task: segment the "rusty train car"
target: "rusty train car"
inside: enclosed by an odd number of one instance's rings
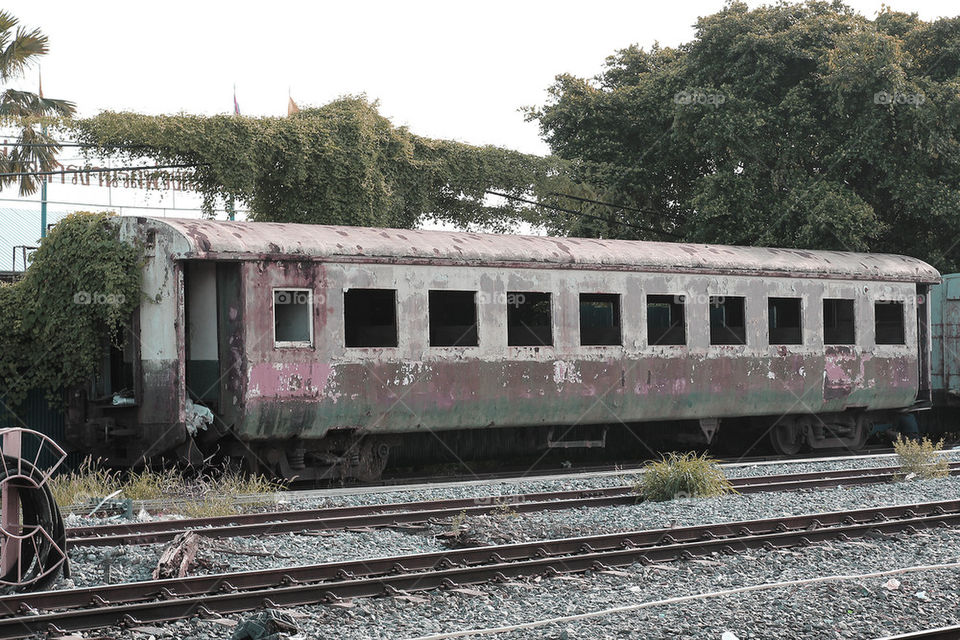
[[[766,438],[778,452],[789,453],[805,448],[861,447],[873,425],[924,406],[930,399],[930,340],[926,289],[940,280],[938,272],[922,261],[903,256],[704,245],[287,224],[140,218],[119,218],[123,238],[144,246],[143,300],[135,314],[126,348],[105,353],[102,374],[88,387],[70,392],[66,437],[75,450],[94,451],[116,465],[137,465],[175,454],[189,461],[217,452],[246,461],[247,467],[288,477],[377,477],[388,462],[467,458],[604,447],[649,453],[667,443]]]

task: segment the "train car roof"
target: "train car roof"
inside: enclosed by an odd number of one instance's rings
[[[147,227],[169,236],[175,257],[186,259],[247,259],[298,258],[368,262],[404,262],[426,264],[492,264],[496,265],[594,269],[622,269],[656,272],[707,273],[878,280],[938,283],[941,275],[932,267],[919,259],[891,254],[748,247],[718,245],[497,234],[280,223],[217,221],[213,220],[131,217],[120,219],[130,233],[141,234]]]

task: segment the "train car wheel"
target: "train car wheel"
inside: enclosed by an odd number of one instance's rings
[[[357,479],[366,482],[378,480],[386,467],[388,461],[390,449],[388,444],[374,440],[369,440],[362,443],[360,449],[360,461],[353,474]]]
[[[860,416],[857,421],[854,427],[854,432],[853,443],[851,447],[852,451],[857,452],[863,450],[870,435],[873,429],[873,421],[865,416]]]
[[[804,443],[803,436],[803,432],[799,425],[792,421],[783,421],[771,427],[769,436],[771,445],[776,453],[780,455],[795,455],[801,451]]]

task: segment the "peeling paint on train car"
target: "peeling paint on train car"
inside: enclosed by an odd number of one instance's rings
[[[920,261],[900,256],[679,244],[252,223],[138,219],[124,222],[129,236],[155,235],[157,249],[146,283],[157,290],[156,300],[141,304],[141,334],[149,344],[142,365],[144,391],[155,395],[159,416],[182,423],[184,332],[175,281],[176,264],[209,259],[217,263],[219,351],[222,392],[217,413],[241,440],[320,439],[332,428],[374,433],[521,425],[629,422],[844,411],[849,408],[888,409],[910,406],[919,385],[915,283],[936,282],[938,273]],[[856,298],[859,335],[871,335],[872,304],[881,295],[906,300],[905,346],[877,346],[867,339],[853,347],[824,347],[820,330],[823,297]],[[345,348],[344,291],[353,288],[382,288],[397,291],[397,347]],[[439,348],[429,345],[428,291],[434,289],[477,291],[478,346]],[[514,348],[506,344],[505,296],[515,292],[550,292],[553,312],[553,345]],[[581,292],[621,294],[622,345],[580,346],[578,296]],[[312,346],[286,347],[274,344],[273,289],[302,288],[312,291]],[[684,295],[687,344],[680,346],[647,345],[645,295]],[[747,346],[709,345],[709,297],[734,296],[745,298]],[[803,301],[803,345],[769,345],[767,335],[767,296],[795,297]]]
[[[401,363],[341,364],[322,372],[323,384],[289,387],[290,375],[307,380],[316,369],[284,365],[284,375],[264,375],[279,384],[266,396],[262,387],[249,398],[248,415],[243,431],[263,440],[281,434],[317,439],[332,427],[355,427],[378,433],[500,426],[692,419],[718,415],[772,415],[791,407],[813,412],[843,411],[847,407],[894,408],[910,404],[917,390],[916,362],[893,358],[847,358],[840,366],[824,358],[795,356],[766,365],[751,359],[681,358],[644,363],[566,362],[564,367],[576,367],[582,380],[558,385],[555,378],[556,363],[447,363],[418,366],[414,378],[410,366]],[[823,385],[827,369],[835,370],[839,383],[831,387]],[[799,371],[822,371],[824,376],[799,375]],[[313,412],[304,411],[302,403],[312,402]],[[714,380],[730,381],[717,387]],[[355,392],[343,395],[341,389],[351,389]],[[471,368],[465,377],[463,367]]]

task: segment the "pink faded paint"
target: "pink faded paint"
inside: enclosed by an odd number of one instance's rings
[[[866,364],[873,358],[870,353],[856,354],[851,351],[849,353],[841,352],[826,355],[824,362],[824,399],[832,399],[842,397],[850,394],[855,390],[874,386],[872,381],[866,381]]]
[[[310,398],[329,397],[336,400],[336,395],[329,392],[328,386],[333,370],[332,365],[321,363],[262,363],[251,366],[248,376],[248,387],[250,395],[254,397],[291,398]]]

